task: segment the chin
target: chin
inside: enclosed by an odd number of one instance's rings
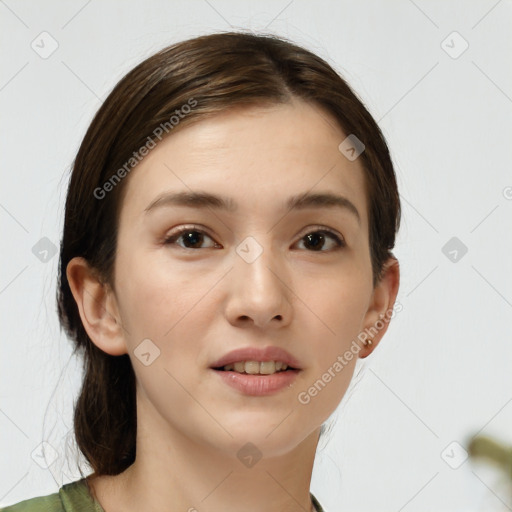
[[[307,419],[294,417],[293,413],[288,416],[289,411],[276,416],[275,411],[271,414],[264,415],[260,413],[257,417],[247,414],[230,423],[224,423],[225,428],[233,437],[224,436],[224,442],[228,451],[236,454],[240,451],[243,456],[244,450],[248,452],[252,450],[261,452],[262,456],[266,458],[284,455],[292,451],[310,435],[322,425],[311,425],[308,429]]]

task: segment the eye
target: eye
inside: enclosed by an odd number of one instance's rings
[[[331,244],[334,243],[334,251],[341,248],[346,246],[345,241],[336,234],[330,230],[326,229],[320,229],[308,233],[303,237],[302,237],[301,241],[304,240],[306,246],[312,247],[312,250],[308,252],[329,252],[327,251],[319,249],[325,245],[326,240],[331,239]]]
[[[200,247],[205,237],[213,240],[206,232],[193,226],[189,226],[180,229],[176,232],[165,239],[164,242],[165,245],[171,245],[175,244],[177,240],[182,239],[185,245],[177,244],[181,247],[185,249],[196,249]],[[218,244],[214,243],[214,246],[219,246]]]
[[[183,245],[178,243],[177,245],[184,249],[195,249],[220,247],[205,231],[194,226],[185,226],[164,239],[164,245],[176,245],[177,240],[183,240]],[[331,250],[336,250],[346,246],[345,241],[329,229],[323,228],[312,231],[306,234],[300,241],[305,241],[305,246],[311,248],[310,252],[328,252],[328,250],[322,250],[327,241],[331,240]],[[205,237],[213,241],[213,245],[209,247],[201,247],[204,242]]]

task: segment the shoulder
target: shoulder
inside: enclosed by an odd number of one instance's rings
[[[0,512],[102,512],[101,507],[92,499],[84,478],[76,481],[63,485],[58,492],[48,495],[31,498],[9,506],[0,509]]]
[[[0,512],[65,512],[63,505],[58,492],[53,494],[31,498],[9,506],[0,509]]]

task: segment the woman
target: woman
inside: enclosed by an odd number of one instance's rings
[[[348,388],[357,359],[371,355],[388,327],[399,286],[399,266],[392,252],[400,218],[400,204],[394,171],[386,143],[375,121],[342,78],[321,58],[281,38],[243,33],[223,33],[199,37],[168,47],[138,65],[119,82],[93,119],[75,159],[68,191],[61,248],[58,299],[60,321],[84,357],[85,375],[73,418],[77,443],[94,473],[62,487],[58,493],[33,499],[2,509],[9,512],[21,510],[130,512],[135,511],[322,511],[322,507],[309,490],[316,449],[323,423],[335,410]]]

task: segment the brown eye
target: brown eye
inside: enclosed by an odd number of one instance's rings
[[[183,240],[183,244],[178,243],[177,245],[182,248],[187,249],[198,249],[202,248],[201,246],[204,242],[205,238],[208,238],[213,241],[213,240],[207,233],[202,230],[194,228],[187,227],[180,230],[168,237],[164,241],[165,245],[175,245],[177,240]]]
[[[164,245],[177,245],[184,249],[196,249],[220,247],[204,230],[193,227],[184,227],[167,237],[164,241]],[[327,252],[339,249],[346,245],[343,239],[330,230],[322,229],[321,230],[311,231],[301,238],[308,252]],[[204,248],[205,239],[210,239],[214,244]],[[330,244],[330,248],[324,249],[325,246]]]
[[[338,236],[334,233],[328,230],[318,230],[309,233],[304,236],[301,240],[303,240],[305,244],[306,248],[311,248],[310,251],[317,252],[328,252],[328,250],[322,250],[326,243],[330,238],[331,242],[331,246],[334,242],[334,247],[330,250],[335,250],[345,246],[345,242]]]

